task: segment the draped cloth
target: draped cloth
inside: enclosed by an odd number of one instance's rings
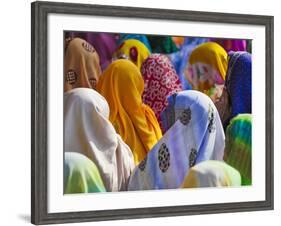
[[[241,177],[239,172],[234,168],[222,161],[209,160],[200,163],[196,165],[191,168],[183,183],[181,187],[184,188],[188,188],[209,187],[230,187],[235,186],[233,187],[241,186]]]
[[[242,177],[242,185],[252,185],[252,114],[239,114],[231,120],[227,128],[226,133],[226,144],[225,149],[224,160],[230,165],[237,169],[240,173]]]
[[[117,42],[116,36],[114,34],[98,32],[67,32],[66,31],[65,36],[67,40],[70,40],[76,37],[86,40],[89,43],[95,48],[100,58],[100,63],[102,71],[103,70],[110,64],[112,59],[112,55],[118,47]]]
[[[174,105],[166,111],[173,109],[169,114],[165,112],[165,116],[171,116],[169,119],[171,126],[168,130],[148,154],[146,158],[137,166],[130,177],[129,190],[169,189],[179,188],[182,184],[191,167],[200,162],[207,160],[222,160],[224,149],[224,133],[217,110],[209,97],[202,93],[197,91],[183,91],[172,96],[174,99]]]
[[[151,54],[149,50],[141,41],[134,39],[128,39],[123,42],[122,42],[113,55],[113,60],[120,59],[127,59],[134,63],[140,71],[140,69],[142,64],[147,57]]]
[[[213,101],[217,100],[221,96],[227,69],[227,53],[219,44],[212,42],[206,42],[196,47],[192,52],[190,56],[189,61],[190,66],[188,68],[187,73],[187,77],[188,81],[192,84],[192,88],[199,91],[203,92],[209,96],[210,96]]]
[[[232,108],[231,113],[231,118],[238,114],[245,113],[251,113],[252,105],[252,61],[251,54],[247,52],[229,52],[229,64],[227,73],[226,84],[225,86],[229,93],[231,101]]]
[[[247,52],[229,52],[228,68],[226,78],[224,91],[220,99],[215,103],[217,107],[223,123],[225,127],[228,125],[230,119],[234,117],[239,114],[248,113],[252,113],[252,61],[251,54]]]
[[[165,108],[168,104],[167,97],[173,94],[182,90],[182,86],[174,68],[168,57],[164,55],[160,54],[151,54],[145,61],[142,66],[141,70],[144,81],[144,91],[142,96],[144,103],[150,106],[154,112],[159,123],[160,121],[160,114]]]
[[[97,167],[107,191],[118,191],[127,189],[128,179],[134,167],[133,156],[129,147],[123,142],[121,138],[116,132],[114,128],[108,119],[109,115],[109,108],[105,99],[94,90],[85,88],[77,88],[64,93],[64,148],[65,152],[78,152],[88,157]]]
[[[227,68],[227,53],[221,46],[216,43],[212,42],[206,42],[196,47],[192,52],[189,59],[190,64],[194,64],[198,62],[204,63],[209,65],[213,67],[219,74],[224,81],[225,77]]]
[[[94,163],[89,159],[85,156],[79,153],[71,152],[66,152],[64,158],[65,156],[64,165],[64,194],[83,193],[102,192],[106,192],[106,190],[98,169]]]
[[[95,89],[98,80],[101,73],[99,58],[98,54],[93,46],[84,40],[79,38],[75,38],[71,40],[67,47],[65,55],[64,72],[64,91],[68,91],[74,88],[90,88]]]
[[[158,122],[152,109],[143,103],[142,99],[142,95],[144,88],[144,82],[140,72],[134,64],[128,60],[121,59],[113,62],[102,75],[98,84],[97,85],[97,89],[99,93],[104,96],[108,103],[110,108],[110,114],[109,118],[116,130],[122,138],[130,147],[133,153],[135,162],[136,164],[143,160],[148,152],[157,142],[162,137],[162,133]]]
[[[173,64],[178,75],[184,90],[188,90],[192,89],[191,83],[187,80],[186,75],[185,75],[188,68],[188,64],[190,55],[194,48],[203,43],[209,41],[207,40],[209,39],[205,38],[186,37],[185,36],[183,45],[180,47],[179,51],[169,54],[168,56]]]

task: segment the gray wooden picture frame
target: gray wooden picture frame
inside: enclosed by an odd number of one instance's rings
[[[83,4],[48,2],[33,2],[31,5],[31,49],[31,55],[32,83],[31,98],[32,102],[31,106],[32,118],[31,122],[32,132],[31,136],[32,140],[31,160],[32,164],[31,169],[31,222],[34,224],[44,224],[95,221],[140,218],[173,216],[199,214],[224,213],[231,212],[265,210],[269,210],[273,209],[273,129],[274,122],[273,109],[273,25],[274,20],[273,16],[268,16],[237,14],[219,13],[158,9],[126,7]],[[221,23],[237,24],[258,25],[265,27],[266,38],[266,77],[265,81],[266,95],[266,108],[265,110],[266,120],[265,142],[266,157],[265,161],[266,169],[265,201],[254,201],[234,203],[193,205],[127,209],[55,213],[48,213],[47,208],[47,200],[48,196],[47,181],[48,119],[48,96],[47,92],[48,88],[47,59],[47,18],[49,13],[79,15],[90,15],[114,17],[140,18],[170,20]]]

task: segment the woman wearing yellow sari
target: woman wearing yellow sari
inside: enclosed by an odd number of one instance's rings
[[[214,102],[219,99],[222,94],[227,69],[228,61],[228,56],[226,51],[219,44],[212,42],[208,42],[200,45],[193,50],[190,56],[189,61],[189,66],[186,75],[187,79],[192,86],[193,89],[200,91],[204,93],[210,97]]]
[[[155,115],[151,108],[142,102],[142,94],[144,90],[144,82],[140,72],[134,64],[128,60],[121,59],[115,61],[110,65],[108,67],[102,75],[97,85],[97,91],[105,97],[110,107],[110,114],[109,118],[116,130],[121,136],[124,141],[128,144],[132,151],[134,156],[134,160],[136,164],[143,160],[148,152],[157,142],[162,136],[161,130]]]
[[[113,56],[113,59],[127,59],[134,63],[139,69],[140,71],[143,62],[145,61],[147,57],[151,54],[149,50],[141,41],[134,39],[128,39],[123,42],[116,51]]]

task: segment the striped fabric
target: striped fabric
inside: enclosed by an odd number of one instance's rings
[[[224,160],[230,165],[237,169],[240,173],[242,177],[242,185],[252,185],[251,173],[252,175],[252,166],[251,162],[252,162],[251,158],[252,154],[252,118],[251,114],[240,114],[232,119],[226,131],[226,144],[225,149]]]

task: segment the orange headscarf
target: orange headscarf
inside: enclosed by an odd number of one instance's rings
[[[101,73],[101,70],[99,62],[99,58],[98,54],[92,45],[82,39],[78,38],[74,38],[74,39],[70,41],[67,47],[65,55],[64,72],[64,92],[68,91],[74,88],[91,88],[96,89],[96,84],[98,80]]]
[[[101,93],[106,99],[110,108],[110,114],[109,119],[112,123],[117,131],[125,142],[129,145],[133,153],[135,162],[136,164],[145,158],[148,152],[157,142],[162,136],[160,127],[154,113],[151,108],[142,102],[142,95],[144,88],[144,82],[140,72],[134,64],[128,60],[121,59],[113,62],[103,73],[97,85],[97,91]]]

